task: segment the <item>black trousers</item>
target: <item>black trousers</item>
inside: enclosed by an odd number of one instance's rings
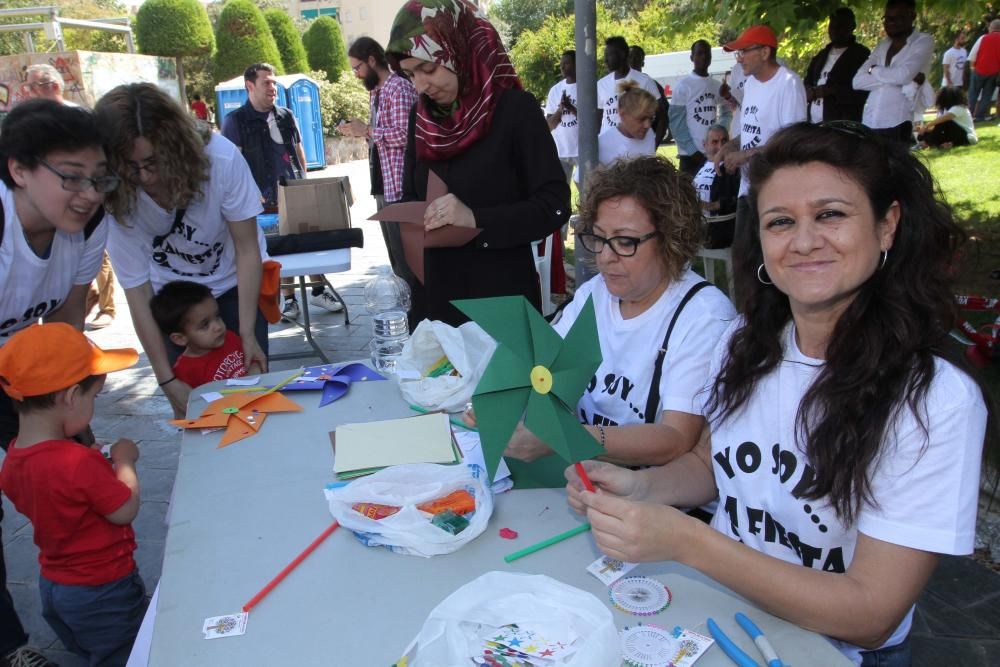
[[[943,123],[936,125],[928,131],[919,135],[919,138],[931,146],[940,146],[945,143],[950,143],[956,146],[960,146],[969,145],[967,132],[952,119]]]

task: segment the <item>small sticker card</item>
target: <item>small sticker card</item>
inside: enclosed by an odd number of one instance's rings
[[[252,386],[257,384],[260,380],[260,375],[255,376],[251,376],[227,379],[226,384],[228,386]]]
[[[224,394],[217,392],[206,392],[201,395],[202,399],[210,403],[216,400],[224,398]]]
[[[205,619],[203,627],[203,633],[206,639],[212,639],[242,635],[245,634],[248,617],[248,613],[234,613],[234,614],[212,617]]]
[[[626,562],[611,558],[607,556],[603,556],[588,566],[587,570],[606,585],[610,585],[636,567],[639,563]]]

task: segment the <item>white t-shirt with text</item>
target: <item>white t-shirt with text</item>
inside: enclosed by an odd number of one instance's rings
[[[711,201],[711,188],[714,182],[716,174],[713,161],[707,161],[699,170],[693,179],[693,183],[698,194],[700,201],[710,203]]]
[[[611,127],[602,131],[598,138],[598,161],[601,166],[606,166],[619,159],[628,159],[636,157],[654,155],[656,151],[654,131],[650,128],[642,139],[635,139],[625,136],[618,127]]]
[[[660,96],[659,90],[651,78],[638,70],[630,69],[627,75],[619,80],[615,78],[615,73],[611,72],[597,82],[597,105],[603,112],[601,129],[602,131],[610,127],[616,127],[620,121],[618,111],[618,86],[622,81],[632,80],[636,81],[640,88],[645,90],[658,100]]]
[[[779,66],[774,75],[764,83],[753,76],[747,78],[745,86],[741,113],[740,138],[741,151],[764,146],[777,131],[784,127],[806,120],[806,100],[804,86],[800,77],[784,66]],[[741,168],[741,181],[739,196],[744,196],[749,192],[748,163]]]
[[[859,532],[880,541],[929,552],[958,555],[971,553],[974,543],[982,445],[987,413],[975,381],[949,363],[938,358],[922,416],[929,430],[926,436],[911,410],[904,409],[888,434],[871,476],[871,491],[876,504],[863,504],[855,525],[841,523],[827,499],[804,500],[798,490],[814,473],[795,437],[796,415],[803,396],[821,371],[824,361],[806,357],[796,345],[794,325],[790,324],[783,333],[784,355],[776,370],[759,380],[746,405],[724,422],[712,422],[712,454],[715,479],[719,494],[718,507],[711,524],[716,530],[778,560],[826,572],[843,573],[852,563]],[[707,377],[717,377],[731,337],[743,323],[736,321],[721,339]],[[897,645],[908,635],[912,617],[911,610],[884,646]],[[859,647],[835,640],[844,656],[860,664]]]
[[[602,361],[578,405],[578,416],[584,424],[618,425],[643,423],[657,354],[677,306],[690,288],[704,279],[687,269],[648,310],[634,318],[622,319],[619,299],[610,294],[601,275],[596,276],[581,286],[554,326],[560,336],[565,336],[579,315],[588,297],[593,296]],[[715,345],[736,313],[726,296],[713,286],[698,291],[685,306],[672,332],[663,366],[659,389],[660,401],[657,413],[668,410],[700,415],[703,401],[699,393],[704,384]]]
[[[577,114],[562,113],[559,125],[551,132],[560,158],[578,158],[578,144],[579,122]],[[544,111],[546,115],[551,115],[559,110],[564,92],[574,107],[577,107],[577,83],[568,83],[564,78],[554,85],[549,91]]]
[[[0,246],[0,345],[4,344],[11,335],[60,309],[74,286],[91,284],[101,265],[110,227],[115,223],[107,214],[87,239],[83,230],[73,235],[56,229],[47,258],[38,257],[28,244],[15,205],[14,192],[0,181],[0,201],[3,207],[4,222]]]
[[[679,81],[673,89],[671,100],[671,107],[682,107],[686,109],[686,125],[695,146],[700,150],[703,145],[709,129],[712,125],[718,122],[720,101],[719,92],[721,86],[720,82],[709,76],[704,77],[691,73]],[[678,155],[687,155],[682,150],[678,144]]]
[[[942,61],[943,69],[950,73],[952,81],[951,86],[962,87],[964,82],[964,72],[965,66],[968,56],[967,49],[951,47],[943,54]],[[941,87],[947,87],[949,84],[943,70]]]
[[[133,214],[111,226],[108,247],[114,270],[122,287],[128,289],[150,282],[155,292],[172,280],[188,280],[208,286],[217,298],[237,284],[235,246],[228,226],[230,222],[248,221],[255,226],[262,257],[266,257],[266,242],[254,218],[263,211],[260,194],[246,161],[236,147],[227,139],[216,133],[205,147],[211,164],[209,179],[204,185],[203,196],[189,205],[179,225],[175,225],[175,210],[165,211],[140,189]]]

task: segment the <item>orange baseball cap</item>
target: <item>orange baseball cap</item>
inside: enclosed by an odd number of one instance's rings
[[[0,386],[13,399],[22,400],[26,397],[43,395],[68,388],[92,375],[101,375],[131,367],[137,362],[138,352],[130,348],[103,350],[95,345],[78,330],[67,323],[34,324],[16,333],[0,350]]]
[[[777,49],[777,38],[773,30],[768,25],[756,25],[748,28],[735,40],[724,45],[723,49],[728,52],[744,49],[755,46],[767,46],[773,49]]]

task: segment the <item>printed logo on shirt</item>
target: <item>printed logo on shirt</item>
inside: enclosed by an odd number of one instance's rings
[[[829,572],[842,573],[846,571],[842,546],[822,547],[813,546],[804,540],[809,536],[799,535],[789,530],[765,509],[749,506],[732,496],[720,497],[719,512],[725,512],[732,536],[739,539],[741,531],[761,537],[765,543],[781,545],[794,552],[804,566]],[[728,446],[714,454],[717,475],[723,475],[730,480],[740,475],[750,476],[757,473],[774,475],[789,492],[794,498],[801,501],[804,490],[815,476],[815,470],[806,463],[798,470],[800,462],[792,451],[784,450],[776,443],[771,448],[769,461],[765,459],[766,453],[754,442],[746,441],[734,448]],[[814,529],[820,533],[828,533],[828,527],[823,523],[829,513],[819,514],[813,501],[802,501],[802,511],[809,516]]]
[[[35,321],[56,310],[61,306],[64,300],[56,299],[51,300],[37,304],[36,306],[26,309],[20,318],[11,318],[0,323],[0,337],[8,337],[28,324]]]
[[[752,105],[744,109],[741,117],[742,121],[741,134],[744,139],[742,143],[742,149],[745,150],[758,146],[761,142],[762,129],[758,117],[758,113],[759,109],[756,105]]]
[[[607,125],[611,127],[617,127],[619,123],[618,102],[618,96],[617,94],[610,97],[604,102],[603,106],[605,110],[604,116],[604,120]]]
[[[169,270],[176,275],[186,277],[198,276],[202,277],[214,275],[220,266],[224,245],[220,241],[210,245],[192,238],[198,229],[184,223],[182,219],[176,220],[167,234],[154,237],[152,244],[152,259],[154,263]],[[186,252],[178,246],[179,241],[199,246],[204,249],[194,253]],[[174,267],[171,261],[172,257],[189,265],[182,268]],[[175,237],[172,242],[171,237]]]
[[[715,122],[717,105],[716,95],[710,92],[705,92],[694,100],[691,108],[691,117],[698,123],[705,127],[709,127]]]
[[[244,355],[242,351],[237,350],[230,353],[221,361],[214,375],[213,380],[221,380],[246,376],[244,360]]]
[[[644,419],[645,402],[643,397],[637,397],[633,394],[636,384],[624,376],[619,376],[613,373],[609,373],[604,376],[603,381],[599,384],[597,376],[593,376],[586,390],[586,394],[603,394],[616,397],[628,406],[628,407],[640,420]],[[594,425],[617,426],[618,422],[596,412],[589,416],[584,408],[580,408],[580,418],[582,423]],[[636,406],[630,401],[630,396],[640,401],[642,405]]]
[[[578,117],[576,114],[568,113],[563,113],[560,124],[561,128],[572,128],[578,126]],[[574,107],[577,107],[577,99],[566,93],[566,96]]]

